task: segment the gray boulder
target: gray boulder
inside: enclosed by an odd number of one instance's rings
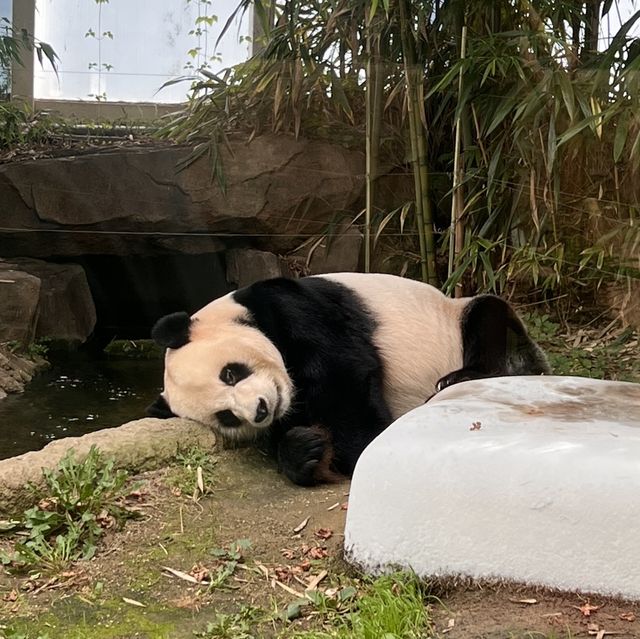
[[[0,308],[0,341],[16,340],[28,345],[34,339],[45,338],[82,343],[89,337],[96,323],[96,311],[84,270],[79,265],[49,263],[36,259],[15,258],[7,261],[0,260],[0,287],[7,286],[9,303],[4,309]]]
[[[14,341],[23,344],[28,344],[32,342],[35,336],[39,310],[39,301],[41,286],[41,280],[36,276],[30,274],[10,264],[0,263],[0,298],[2,302],[0,306],[0,342]]]

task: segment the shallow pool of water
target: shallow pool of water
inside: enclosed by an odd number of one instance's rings
[[[118,426],[128,421],[144,417],[145,407],[152,402],[162,386],[162,360],[93,359],[80,353],[54,361],[51,368],[38,374],[27,386],[23,393],[10,395],[0,401],[0,460],[41,448],[53,439],[80,435],[104,428]]]

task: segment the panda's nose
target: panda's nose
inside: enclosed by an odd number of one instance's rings
[[[268,409],[267,404],[264,398],[259,398],[258,405],[255,417],[255,422],[260,423],[266,419],[269,413]]]

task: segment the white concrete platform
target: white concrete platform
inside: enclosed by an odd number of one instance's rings
[[[400,566],[414,570],[420,576],[464,575],[476,578],[497,578],[569,590],[640,599],[640,384],[554,376],[545,377],[510,377],[466,382],[446,389],[425,405],[398,419],[365,450],[357,465],[351,486],[345,536],[347,558],[374,574]]]

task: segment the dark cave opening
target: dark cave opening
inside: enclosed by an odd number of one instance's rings
[[[201,254],[121,255],[100,254],[96,255],[68,256],[63,259],[49,257],[50,261],[71,262],[81,265],[85,271],[96,309],[97,321],[89,346],[105,345],[113,339],[149,339],[151,327],[163,315],[177,311],[185,311],[192,313],[212,300],[230,291],[230,287],[226,280],[224,252]]]

